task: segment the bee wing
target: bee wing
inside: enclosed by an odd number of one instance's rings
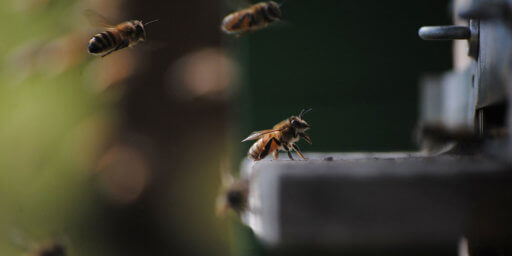
[[[83,12],[85,17],[86,17],[90,24],[96,27],[101,27],[110,28],[114,27],[108,20],[108,19],[96,12],[92,10],[88,9]]]
[[[275,22],[275,24],[271,24],[273,25],[268,28],[278,30],[281,29],[288,29],[295,28],[295,24],[288,20],[279,20],[278,22]]]
[[[226,200],[224,194],[219,194],[216,199],[215,204],[215,208],[216,216],[219,217],[224,217],[228,209],[227,201]]]
[[[147,53],[151,53],[165,48],[168,47],[169,43],[164,41],[160,41],[151,39],[149,40],[147,40],[142,43],[136,45],[135,47],[139,49],[140,49],[141,52]]]
[[[229,1],[225,1],[226,5],[230,11],[236,11],[250,7],[252,4],[247,0],[227,0]]]
[[[263,136],[267,134],[281,131],[280,129],[276,129],[274,130],[268,130],[256,131],[252,133],[246,138],[243,140],[241,141],[243,142],[251,140],[255,140],[258,139]]]
[[[228,159],[226,158],[227,159],[223,159],[220,164],[220,174],[222,187],[225,188],[230,186],[235,182],[235,178],[233,176],[231,172],[232,168],[231,167]]]
[[[226,213],[229,208],[226,198],[225,194],[227,189],[235,182],[235,178],[233,176],[231,172],[231,168],[229,160],[226,156],[225,158],[221,160],[219,168],[220,175],[221,181],[221,187],[217,196],[215,203],[215,209],[217,217],[223,217]]]

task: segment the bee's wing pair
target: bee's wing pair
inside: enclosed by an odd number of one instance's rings
[[[235,181],[235,179],[233,175],[232,174],[232,168],[229,160],[226,156],[220,163],[219,169],[220,171],[221,183],[222,187],[228,187],[234,183]]]
[[[229,0],[225,1],[225,6],[226,6],[228,10],[233,11],[241,10],[247,8],[248,8],[252,5],[250,1],[246,0]]]
[[[228,159],[226,158],[220,162],[219,171],[220,169],[221,186],[215,202],[215,207],[217,216],[224,216],[228,208],[228,205],[225,196],[226,190],[235,182],[235,178],[233,176],[231,172],[231,167]]]
[[[114,27],[107,18],[96,12],[92,10],[88,9],[89,10],[85,10],[83,13],[86,18],[91,25],[97,27],[110,28]]]
[[[260,138],[265,135],[268,134],[276,132],[279,132],[283,130],[281,129],[270,129],[268,130],[256,131],[252,133],[248,137],[241,141],[243,142],[251,140],[255,140]]]

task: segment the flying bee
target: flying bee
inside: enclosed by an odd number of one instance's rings
[[[301,138],[303,138],[310,144],[312,144],[310,137],[304,132],[311,127],[302,117],[313,109],[309,109],[307,110],[302,110],[299,116],[292,116],[274,126],[273,129],[253,132],[252,134],[242,141],[243,142],[250,140],[254,140],[259,139],[250,147],[248,154],[249,157],[256,161],[261,160],[271,153],[273,153],[274,159],[278,159],[280,149],[287,152],[290,159],[294,160],[291,153],[291,150],[296,151],[301,158],[305,160],[299,148],[295,143]]]
[[[106,30],[93,36],[89,41],[88,48],[89,53],[96,55],[100,55],[104,57],[118,50],[128,47],[132,47],[139,43],[146,40],[145,26],[159,20],[154,20],[143,24],[143,22],[139,20],[132,20],[121,23],[115,26],[111,26],[104,17],[90,10],[86,12],[87,18],[93,23],[97,25],[101,25],[102,27],[106,27]]]
[[[57,241],[46,241],[48,242],[43,242],[39,244],[34,245],[32,249],[25,255],[30,256],[66,256],[67,254],[66,246],[61,242]]]
[[[248,180],[234,180],[232,184],[225,189],[217,198],[217,214],[222,216],[230,209],[239,214],[247,210],[248,210],[248,204],[249,184]]]
[[[24,233],[17,229],[15,229],[10,232],[10,237],[12,241],[15,246],[24,251],[24,256],[64,256],[68,255],[68,250],[66,245],[69,241],[64,237],[35,242],[27,237]]]
[[[216,204],[216,211],[218,216],[224,216],[229,209],[230,209],[239,214],[243,212],[248,210],[249,183],[248,179],[235,179],[231,173],[231,168],[225,168],[228,166],[226,164],[222,164],[220,169],[221,181],[222,185],[220,193],[217,197]]]
[[[266,27],[277,21],[281,20],[281,5],[273,1],[265,2],[258,3],[246,9],[241,10],[230,14],[223,19],[221,27],[222,31],[228,34],[235,34],[239,36],[255,30],[261,29]]]

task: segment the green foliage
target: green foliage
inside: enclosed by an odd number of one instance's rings
[[[0,255],[20,255],[29,244],[23,245],[15,244],[12,233],[20,232],[28,243],[61,237],[83,236],[99,230],[92,225],[85,230],[82,229],[87,217],[94,213],[95,208],[90,183],[90,174],[92,167],[90,160],[98,146],[100,137],[108,123],[108,105],[102,103],[100,96],[92,90],[84,70],[90,64],[85,55],[78,55],[75,62],[65,66],[53,65],[69,58],[69,53],[61,52],[62,48],[48,52],[50,45],[63,37],[73,34],[80,29],[76,5],[77,1],[8,0],[0,2],[0,30],[3,34],[0,40],[0,214]],[[71,251],[81,251],[72,255],[99,255],[90,240],[75,244],[70,238]]]

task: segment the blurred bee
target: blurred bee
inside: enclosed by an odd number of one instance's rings
[[[97,34],[90,39],[88,46],[89,53],[96,55],[100,55],[104,57],[118,50],[128,47],[132,47],[139,43],[146,40],[145,26],[159,20],[154,20],[144,24],[139,20],[132,20],[121,23],[115,26],[111,26],[104,17],[88,9],[85,14],[90,21],[96,25],[99,25],[107,28],[106,31]]]
[[[39,242],[35,242],[30,239],[23,233],[19,229],[15,229],[11,231],[10,236],[12,241],[16,246],[25,251],[24,256],[64,256],[68,255],[66,246],[67,240],[64,240],[64,237],[60,239],[50,239],[43,241]]]
[[[277,21],[282,19],[280,5],[272,0],[268,2],[262,2],[254,5],[246,9],[241,10],[237,12],[230,14],[223,19],[221,27],[222,31],[228,34],[235,34],[239,36],[255,30],[261,29],[266,27]]]
[[[43,242],[39,244],[34,245],[30,252],[25,255],[29,256],[64,256],[68,255],[67,252],[66,247],[63,242],[55,241],[46,241],[48,242]]]
[[[220,171],[221,169],[221,178],[222,186],[221,191],[217,197],[216,206],[216,211],[218,216],[224,216],[228,210],[232,210],[238,214],[248,210],[249,181],[246,179],[235,179],[230,172],[230,168],[226,168],[226,165],[222,165]]]
[[[309,109],[307,110],[302,110],[299,116],[293,116],[279,123],[272,128],[274,129],[253,132],[250,136],[243,140],[242,142],[258,139],[251,147],[248,153],[248,156],[256,161],[260,160],[266,157],[268,154],[273,153],[274,159],[278,159],[280,149],[287,152],[290,159],[294,160],[290,151],[292,150],[296,151],[301,158],[305,160],[299,148],[295,143],[301,138],[303,138],[310,144],[312,144],[310,137],[304,132],[311,127],[302,117],[313,109]]]

